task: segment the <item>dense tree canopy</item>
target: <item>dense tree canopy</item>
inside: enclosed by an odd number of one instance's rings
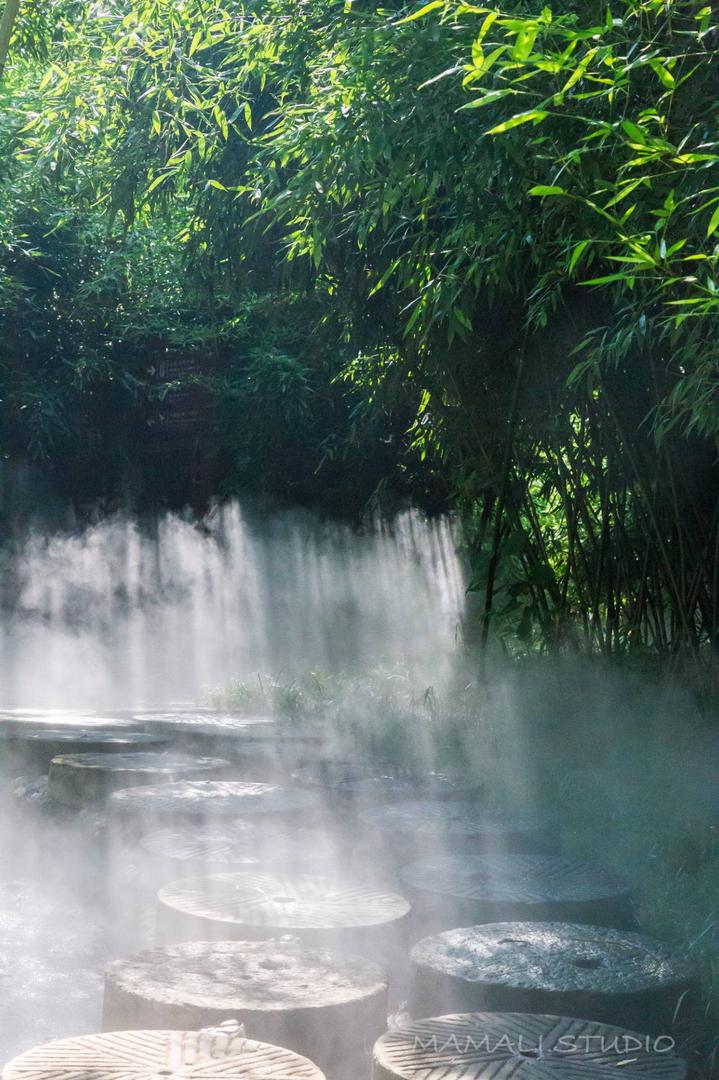
[[[150,501],[166,492],[169,473],[157,466],[151,419],[177,388],[162,358],[191,355],[209,361],[189,378],[209,400],[210,429],[189,442],[188,458],[212,460],[214,484],[356,513],[372,499],[414,498],[433,508],[455,505],[465,516],[477,587],[486,599],[479,636],[536,645],[713,656],[718,626],[717,407],[718,132],[714,72],[719,52],[715,9],[693,0],[476,4],[439,0],[424,4],[315,1],[113,0],[91,7],[61,0],[49,6],[22,5],[0,99],[0,317],[3,333],[1,430],[7,453],[42,457],[75,494],[109,495],[140,486]]]

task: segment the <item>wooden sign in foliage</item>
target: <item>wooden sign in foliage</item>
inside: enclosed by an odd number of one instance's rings
[[[212,400],[208,380],[215,372],[214,358],[199,354],[164,352],[154,360],[149,372],[150,378],[157,388],[157,398],[153,400],[148,418],[148,425],[155,434],[172,436],[197,435],[207,428],[212,414]]]

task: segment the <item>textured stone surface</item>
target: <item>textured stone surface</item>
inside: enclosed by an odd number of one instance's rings
[[[158,861],[169,876],[236,869],[270,866],[284,869],[323,866],[326,870],[339,864],[345,857],[329,835],[318,829],[297,828],[277,822],[241,819],[223,824],[200,827],[190,825],[156,830],[141,838],[141,848],[152,862]]]
[[[556,1076],[558,1080],[592,1080],[620,1076],[625,1080],[684,1080],[687,1074],[686,1066],[674,1055],[663,1051],[664,1043],[656,1043],[625,1029],[584,1021],[551,1016],[510,1013],[471,1013],[450,1015],[419,1021],[387,1033],[376,1043],[373,1080],[529,1080],[535,1076],[538,1080]]]
[[[469,775],[451,774],[430,770],[419,772],[392,766],[377,766],[363,765],[346,760],[318,759],[307,763],[295,771],[293,778],[302,785],[327,792],[350,803],[354,802],[374,805],[379,802],[390,803],[422,798],[443,800],[479,796],[478,782]]]
[[[115,722],[114,720],[99,716],[92,710],[75,710],[44,708],[36,709],[15,708],[0,710],[0,725],[4,727],[12,724],[21,725],[29,722],[35,724],[50,724],[54,726],[62,724],[76,725],[80,723],[85,726],[96,724],[104,726]]]
[[[152,950],[111,964],[106,973],[103,1030],[107,1031],[143,1028],[186,1029],[204,1027],[234,1019],[243,1024],[248,1035],[263,1041],[275,1042],[309,1057],[325,1068],[335,1067],[350,1053],[367,1053],[387,1025],[387,982],[381,967],[358,956],[304,945],[291,937],[259,942],[193,942]]]
[[[625,927],[633,925],[629,885],[602,867],[573,858],[532,854],[464,855],[455,854],[418,860],[401,867],[400,877],[406,891],[417,907],[419,915],[429,927],[439,930],[482,923],[505,921],[565,921]]]
[[[412,950],[412,1014],[418,1017],[465,1011],[503,1011],[548,1013],[575,1016],[660,1033],[670,1031],[687,1006],[689,994],[697,987],[697,973],[693,965],[653,940],[637,933],[577,924],[520,922],[491,924],[451,930],[418,942]]]
[[[211,939],[230,938],[261,940],[290,933],[311,944],[344,948],[369,956],[382,955],[384,948],[396,942],[410,909],[406,899],[396,894],[365,888],[327,877],[300,874],[288,875],[241,871],[170,883],[158,892],[160,930],[174,936]]]
[[[14,1059],[3,1069],[2,1080],[90,1080],[157,1080],[161,1077],[180,1080],[273,1080],[324,1080],[323,1072],[312,1063],[288,1050],[247,1039],[239,1032],[208,1029],[200,1032],[176,1031],[137,1031],[87,1036],[50,1043],[32,1050]]]
[[[183,781],[176,783],[140,786],[129,790],[114,792],[108,804],[111,813],[149,822],[188,819],[197,820],[219,818],[257,817],[267,815],[280,816],[285,815],[295,820],[305,820],[321,810],[321,800],[314,793],[258,782],[232,781]]]
[[[474,850],[492,852],[545,850],[549,844],[549,832],[543,822],[497,818],[488,813],[474,800],[434,801],[423,799],[386,806],[372,806],[360,811],[360,821],[365,827],[382,835],[399,853],[406,852],[407,856],[454,851]]]
[[[262,738],[273,737],[277,726],[272,716],[258,715],[240,715],[203,710],[193,711],[182,710],[165,712],[159,711],[138,712],[134,716],[134,720],[141,723],[149,730],[156,730],[171,734],[186,734],[200,737],[204,735],[216,738],[228,735]]]
[[[237,767],[236,778],[278,782],[289,781],[292,770],[309,755],[315,754],[324,742],[325,734],[306,725],[293,724],[265,715],[245,715],[199,710],[195,712],[188,711],[148,712],[134,714],[136,719],[149,731],[163,733],[181,740],[186,744],[207,749],[231,759]]]
[[[39,726],[32,724],[5,732],[0,727],[0,747],[12,759],[29,768],[35,768],[39,771],[47,772],[53,758],[59,755],[77,753],[124,753],[162,748],[168,746],[168,738],[158,735],[134,731],[121,724],[108,727],[78,727],[68,724],[63,727]]]
[[[137,752],[133,753],[84,753],[56,756],[50,764],[48,790],[51,799],[68,806],[80,806],[106,798],[113,791],[144,785],[153,780],[173,781],[183,777],[215,776],[227,771],[230,762],[220,758],[196,757],[156,752]]]

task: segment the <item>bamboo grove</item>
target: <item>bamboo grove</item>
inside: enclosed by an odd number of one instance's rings
[[[719,51],[719,12],[697,0],[472,4],[443,0],[411,4],[326,0],[145,0],[21,5],[0,94],[0,316],[3,338],[1,427],[6,455],[32,455],[82,486],[88,456],[107,455],[106,489],[120,484],[117,462],[131,472],[136,439],[125,439],[148,397],[163,391],[143,374],[149,341],[217,353],[219,368],[209,387],[220,408],[215,436],[225,490],[252,488],[357,514],[369,505],[412,499],[433,510],[451,507],[463,516],[480,614],[468,637],[514,650],[578,649],[613,655],[655,655],[715,671],[719,639],[719,548],[717,362],[719,219],[719,131],[714,80]]]

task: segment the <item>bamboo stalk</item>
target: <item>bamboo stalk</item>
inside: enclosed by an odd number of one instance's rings
[[[524,373],[526,357],[526,344],[520,348],[519,360],[514,385],[502,465],[501,484],[498,497],[491,555],[486,581],[485,604],[481,637],[482,653],[486,653],[491,623],[495,584],[502,540],[502,523],[511,470],[513,445],[518,418],[519,395]]]
[[[631,447],[631,442],[627,437],[617,410],[613,403],[611,395],[605,386],[603,392],[609,406],[609,411],[616,424],[618,434],[627,458],[635,474],[637,483],[644,496],[643,500],[665,567],[669,586],[674,602],[672,606],[672,615],[677,617],[684,631],[689,635],[690,631],[689,621],[667,544],[653,505],[651,493]]]
[[[2,78],[5,68],[9,48],[13,30],[17,19],[21,0],[6,0],[6,1],[0,21],[0,78]]]

